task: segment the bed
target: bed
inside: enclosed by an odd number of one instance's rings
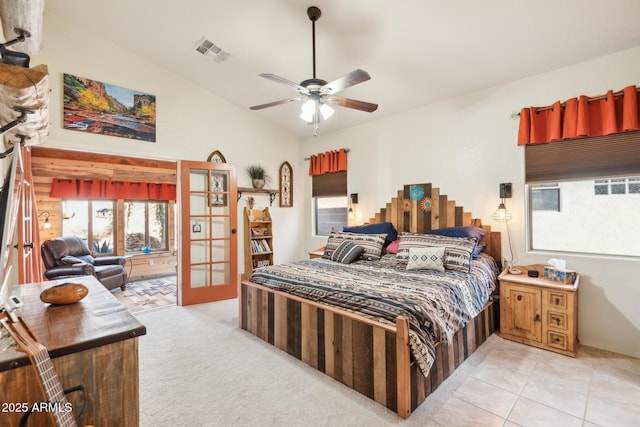
[[[240,284],[240,327],[392,410],[405,419],[499,326],[497,300],[492,299],[498,272],[497,261],[501,260],[500,233],[493,232],[451,201],[430,184],[407,185],[368,222],[372,224],[391,224],[402,235],[397,253],[381,253],[380,259],[365,256],[348,264],[322,258],[256,269],[250,278],[243,277]],[[486,245],[482,253],[459,268],[454,265],[440,271],[406,268],[413,261],[400,259],[420,252],[409,243],[413,237],[422,243],[425,234],[463,226],[483,230],[482,242]],[[411,194],[417,187],[427,200],[430,209],[424,209],[423,200],[412,201]],[[334,249],[332,238],[352,239],[351,233],[332,233],[326,249]],[[440,261],[454,262],[453,251],[445,256],[443,246]]]

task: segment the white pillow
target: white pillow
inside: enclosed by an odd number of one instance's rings
[[[409,248],[408,260],[406,270],[432,270],[441,272],[445,271],[444,264],[445,247],[423,247],[419,248],[415,247]]]

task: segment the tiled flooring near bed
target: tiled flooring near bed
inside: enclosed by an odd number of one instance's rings
[[[640,360],[588,347],[581,347],[576,359],[502,339],[494,334],[487,342],[489,351],[484,359],[469,375],[434,415],[430,425],[447,427],[464,426],[589,426],[640,426]]]

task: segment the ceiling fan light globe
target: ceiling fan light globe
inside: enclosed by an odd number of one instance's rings
[[[314,121],[314,119],[315,111],[304,111],[300,114],[300,118],[304,121],[308,123],[313,123]]]
[[[312,99],[309,99],[303,103],[301,109],[302,113],[308,113],[312,114],[315,113],[316,106],[316,102]]]
[[[328,105],[323,103],[320,107],[320,111],[324,120],[327,120],[334,114],[335,110]]]
[[[316,113],[316,103],[314,99],[309,99],[302,104],[300,118],[306,122],[310,123],[314,122],[314,117]]]

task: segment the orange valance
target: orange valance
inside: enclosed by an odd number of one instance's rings
[[[343,148],[337,150],[329,151],[310,156],[309,175],[314,176],[330,173],[341,172],[347,171],[347,150]]]
[[[610,90],[605,95],[589,98],[583,95],[576,98],[572,98],[562,103],[558,101],[548,107],[526,107],[521,110],[518,137],[518,145],[545,143],[567,139],[608,135],[623,132],[640,130],[640,107],[638,97],[638,88],[634,86],[629,86],[616,93]]]
[[[96,180],[68,179],[53,179],[50,193],[50,197],[67,199],[71,198],[78,199],[117,199],[140,200],[174,201],[176,198],[176,184],[164,184],[118,181]]]

